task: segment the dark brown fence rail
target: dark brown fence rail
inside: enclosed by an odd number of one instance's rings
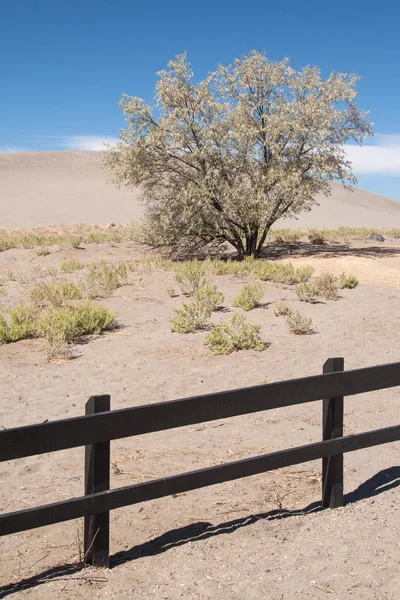
[[[4,461],[81,446],[85,445],[85,495],[65,501],[0,515],[0,536],[10,534],[85,516],[84,554],[88,563],[100,565],[109,565],[109,511],[120,507],[212,485],[322,458],[322,505],[333,507],[343,506],[343,453],[400,440],[400,425],[343,437],[343,397],[393,387],[400,385],[400,363],[396,363],[348,371],[344,371],[343,358],[332,358],[325,363],[322,375],[258,386],[121,410],[110,411],[110,396],[93,396],[87,403],[85,416],[7,430],[0,432],[0,461]],[[323,400],[323,441],[200,470],[111,490],[109,486],[110,458],[110,441],[117,439],[308,402]]]

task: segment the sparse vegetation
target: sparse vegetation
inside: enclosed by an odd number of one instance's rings
[[[308,235],[309,242],[315,245],[321,245],[325,244],[326,239],[323,231],[313,230],[311,230]]]
[[[86,296],[93,299],[98,298],[107,297],[111,295],[113,291],[127,282],[128,270],[129,267],[127,263],[122,261],[115,263],[104,261],[100,261],[95,263],[89,264],[87,276],[82,283],[84,285]]]
[[[349,274],[347,274],[343,272],[340,276],[340,288],[343,289],[353,289],[357,286],[359,282],[357,278],[353,275]]]
[[[263,286],[258,283],[246,283],[243,287],[240,293],[234,298],[233,302],[233,306],[243,308],[243,310],[247,311],[251,310],[259,305],[261,301],[264,291]]]
[[[278,264],[262,261],[257,264],[255,268],[258,277],[263,281],[270,281],[276,283],[291,285],[306,281],[310,278],[314,270],[312,266],[306,265],[296,268],[291,263],[285,264]]]
[[[70,258],[72,259],[67,259],[61,262],[59,269],[65,273],[71,273],[82,269],[85,267],[84,263],[83,263],[75,258]]]
[[[89,302],[85,302],[76,305],[66,306],[59,308],[51,309],[43,313],[37,324],[37,335],[45,339],[48,346],[48,353],[48,358],[63,357],[68,354],[68,345],[83,336],[93,334],[99,334],[103,331],[113,328],[116,322],[115,314],[109,309],[103,306]]]
[[[312,283],[306,283],[302,282],[296,286],[295,291],[298,297],[301,301],[310,302],[314,300],[318,294],[318,290],[316,286]]]
[[[172,286],[168,286],[166,289],[167,294],[172,298],[176,296],[176,291],[174,287]]]
[[[37,249],[36,252],[37,256],[47,256],[51,253],[50,252],[47,248],[39,248],[41,249]]]
[[[55,282],[41,282],[35,285],[29,292],[29,298],[35,305],[42,306],[48,306],[59,307],[70,301],[81,299],[83,296],[83,291],[82,286],[76,284],[66,279]]]
[[[193,297],[195,301],[203,305],[212,312],[222,305],[224,298],[223,294],[217,290],[217,285],[213,282],[206,282],[194,292]]]
[[[3,310],[0,314],[0,343],[6,343],[15,342],[24,339],[34,337],[36,334],[36,325],[38,312],[36,308],[30,304],[21,302],[14,307]]]
[[[196,260],[192,261],[187,261],[180,263],[179,262],[175,268],[175,280],[180,287],[183,294],[188,295],[193,295],[196,290],[204,283],[202,264]]]
[[[210,347],[213,354],[218,355],[226,355],[231,353],[235,350],[239,350],[243,349],[260,351],[265,348],[265,344],[262,340],[260,334],[261,326],[254,324],[249,324],[243,315],[234,314],[228,321],[217,325],[212,325],[210,333],[206,336],[205,344]]]
[[[275,304],[274,311],[275,316],[286,316],[290,314],[292,310],[287,303],[282,300],[278,300]]]
[[[331,273],[325,273],[317,277],[315,281],[315,286],[318,296],[322,297],[328,300],[333,300],[338,298],[338,294],[339,284],[338,279]]]
[[[174,332],[185,334],[204,329],[208,327],[212,311],[209,306],[204,303],[196,301],[191,302],[193,303],[185,304],[180,308],[175,310],[175,316],[170,319],[171,325],[171,331]]]
[[[299,311],[295,310],[290,312],[286,317],[286,321],[290,332],[297,335],[304,335],[308,334],[312,332],[312,322],[311,318],[303,317]]]

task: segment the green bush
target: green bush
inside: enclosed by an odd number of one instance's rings
[[[295,268],[291,263],[285,264],[276,264],[263,261],[256,266],[256,272],[260,280],[289,285],[307,281],[314,271],[313,267],[309,265],[305,265]]]
[[[304,335],[308,334],[312,332],[312,322],[311,318],[308,318],[301,315],[299,311],[292,311],[287,315],[286,319],[289,330],[291,333],[299,335]]]
[[[204,283],[203,278],[203,269],[201,263],[196,260],[191,261],[186,261],[178,264],[175,268],[175,280],[180,287],[183,294],[188,295],[193,295],[196,290]]]
[[[274,311],[275,316],[286,316],[290,314],[292,310],[287,303],[282,300],[278,300],[275,304]]]
[[[353,289],[357,286],[359,282],[357,278],[353,275],[349,274],[347,274],[343,272],[340,276],[340,288],[343,289]]]
[[[171,325],[171,331],[174,332],[185,334],[199,330],[205,329],[209,324],[212,312],[212,308],[201,302],[195,301],[189,304],[185,304],[180,308],[175,310],[175,316],[170,319]]]
[[[210,332],[206,337],[205,344],[210,347],[213,354],[218,355],[224,355],[229,354],[235,350],[245,349],[261,351],[266,347],[261,338],[260,333],[261,327],[258,325],[248,324],[244,316],[235,313],[228,321],[217,325],[213,325]]]
[[[257,283],[253,284],[249,283],[246,283],[239,294],[234,298],[233,302],[233,306],[243,308],[243,310],[248,311],[258,306],[262,298],[264,290],[262,286]]]
[[[37,310],[31,305],[25,303],[21,303],[12,308],[6,309],[0,313],[0,343],[6,343],[15,342],[19,340],[34,337],[36,334],[36,330]]]
[[[318,294],[318,290],[314,284],[310,283],[300,283],[296,286],[295,291],[298,297],[301,301],[310,302],[315,299]]]
[[[91,334],[98,334],[102,331],[110,329],[114,327],[116,323],[116,318],[114,313],[106,307],[89,302],[85,302],[80,304],[58,308],[51,309],[42,314],[37,323],[37,334],[45,339],[48,345],[48,353],[49,357],[53,357],[65,354],[68,344],[83,336]]]
[[[69,280],[64,279],[56,282],[50,283],[43,282],[39,283],[30,290],[29,295],[30,300],[35,304],[41,306],[53,306],[55,307],[64,305],[67,301],[76,300],[82,298],[82,288]]]
[[[84,268],[85,267],[84,263],[81,262],[75,258],[70,258],[72,259],[66,259],[60,263],[60,270],[66,273],[71,273]]]
[[[331,273],[324,273],[317,278],[315,282],[315,287],[317,291],[318,296],[324,297],[326,299],[337,299],[338,295],[339,283],[337,278]]]
[[[313,274],[314,273],[314,269],[315,268],[310,265],[305,265],[298,267],[295,272],[295,276],[297,280],[297,282],[301,283],[302,282],[307,282]]]
[[[203,305],[212,312],[217,308],[223,304],[224,298],[223,294],[217,290],[217,285],[213,282],[206,282],[194,292],[193,297],[195,301]]]

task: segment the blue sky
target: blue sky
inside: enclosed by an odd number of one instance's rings
[[[0,65],[1,81],[0,104],[0,151],[67,149],[98,149],[106,141],[114,139],[124,124],[116,102],[123,93],[141,96],[151,101],[156,79],[155,75],[175,54],[187,51],[197,78],[202,78],[220,62],[227,63],[253,49],[264,51],[270,59],[279,60],[288,55],[294,68],[308,64],[319,64],[325,77],[332,71],[356,72],[364,77],[358,87],[360,109],[371,111],[375,134],[362,148],[351,148],[350,156],[359,179],[359,187],[400,199],[400,37],[398,33],[400,6],[396,0],[388,0],[381,4],[357,0],[326,2],[314,0],[249,3],[235,0],[205,0],[201,3],[179,0],[144,2],[135,0],[0,0]]]

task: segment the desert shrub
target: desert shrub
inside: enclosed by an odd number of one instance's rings
[[[278,300],[275,304],[274,311],[275,316],[286,316],[290,314],[292,310],[287,303],[282,300]]]
[[[276,265],[267,261],[261,261],[256,264],[255,270],[257,275],[261,281],[273,281],[274,274],[276,273]]]
[[[34,274],[39,277],[49,277],[56,278],[58,274],[58,271],[56,267],[50,267],[44,268],[39,265],[36,265],[33,270]]]
[[[17,341],[23,339],[34,337],[36,333],[37,310],[32,306],[26,303],[21,303],[12,308],[6,309],[0,313],[0,343],[8,343]]]
[[[278,230],[273,232],[273,237],[276,242],[281,243],[297,243],[301,236],[301,231],[288,229],[288,230],[281,229],[283,230]]]
[[[181,263],[177,263],[175,267],[175,280],[180,287],[183,294],[188,295],[193,295],[196,290],[204,283],[203,276],[203,271],[201,263],[196,260],[191,261],[186,261]]]
[[[286,319],[289,330],[292,334],[303,335],[311,333],[312,329],[312,322],[311,318],[308,318],[301,315],[299,311],[295,310],[297,311],[292,311],[287,315]]]
[[[5,296],[7,293],[7,288],[5,286],[1,285],[0,286],[0,296]]]
[[[88,268],[88,272],[86,277],[83,282],[87,296],[91,298],[108,297],[117,288],[126,283],[128,274],[128,268],[126,263],[122,261],[115,263],[104,261],[98,261],[100,262],[90,264]]]
[[[47,256],[51,253],[50,252],[47,248],[39,248],[41,249],[37,249],[36,252],[37,256]]]
[[[326,299],[335,299],[338,297],[338,293],[339,283],[337,278],[331,273],[324,273],[318,277],[315,281],[315,287],[317,291],[318,296],[324,297]]]
[[[240,293],[234,298],[233,302],[233,306],[243,308],[243,310],[247,311],[251,310],[257,306],[260,302],[262,298],[263,294],[263,286],[257,283],[253,284],[247,282],[243,287]]]
[[[311,230],[308,235],[308,238],[311,243],[315,245],[322,245],[324,244],[326,239],[323,231]]]
[[[60,270],[66,273],[71,273],[84,268],[85,267],[84,263],[81,262],[75,258],[70,258],[72,259],[66,259],[60,263]]]
[[[260,351],[264,349],[265,345],[260,336],[261,325],[249,324],[246,320],[244,316],[235,313],[228,321],[217,325],[213,325],[210,332],[206,337],[205,344],[210,347],[214,355],[224,355],[229,354],[235,350],[243,349]]]
[[[310,302],[318,295],[318,290],[314,284],[310,283],[300,283],[296,286],[295,291],[298,297],[301,301]]]
[[[116,316],[111,310],[106,307],[89,302],[58,308],[54,308],[47,311],[39,318],[37,326],[37,334],[45,339],[50,347],[59,350],[72,342],[82,336],[92,334],[98,334],[104,330],[110,329],[115,326],[116,320]]]
[[[189,304],[185,304],[180,308],[175,310],[175,316],[170,319],[171,325],[171,331],[184,334],[204,329],[208,326],[212,312],[211,308],[204,303],[196,301]]]
[[[295,276],[297,281],[299,283],[308,281],[314,272],[314,268],[310,265],[305,265],[298,267],[295,272]]]
[[[213,282],[206,282],[194,292],[193,297],[195,301],[203,305],[212,312],[219,306],[223,303],[224,297],[222,293],[217,290],[217,285]]]
[[[29,292],[29,298],[34,304],[42,306],[61,306],[70,301],[80,299],[83,297],[82,287],[66,279],[55,282],[41,282],[35,285]]]
[[[172,286],[168,286],[166,289],[167,294],[172,298],[176,296],[175,288]]]
[[[357,278],[353,275],[349,274],[347,274],[343,272],[340,276],[340,288],[343,289],[353,289],[357,286],[359,282]]]

